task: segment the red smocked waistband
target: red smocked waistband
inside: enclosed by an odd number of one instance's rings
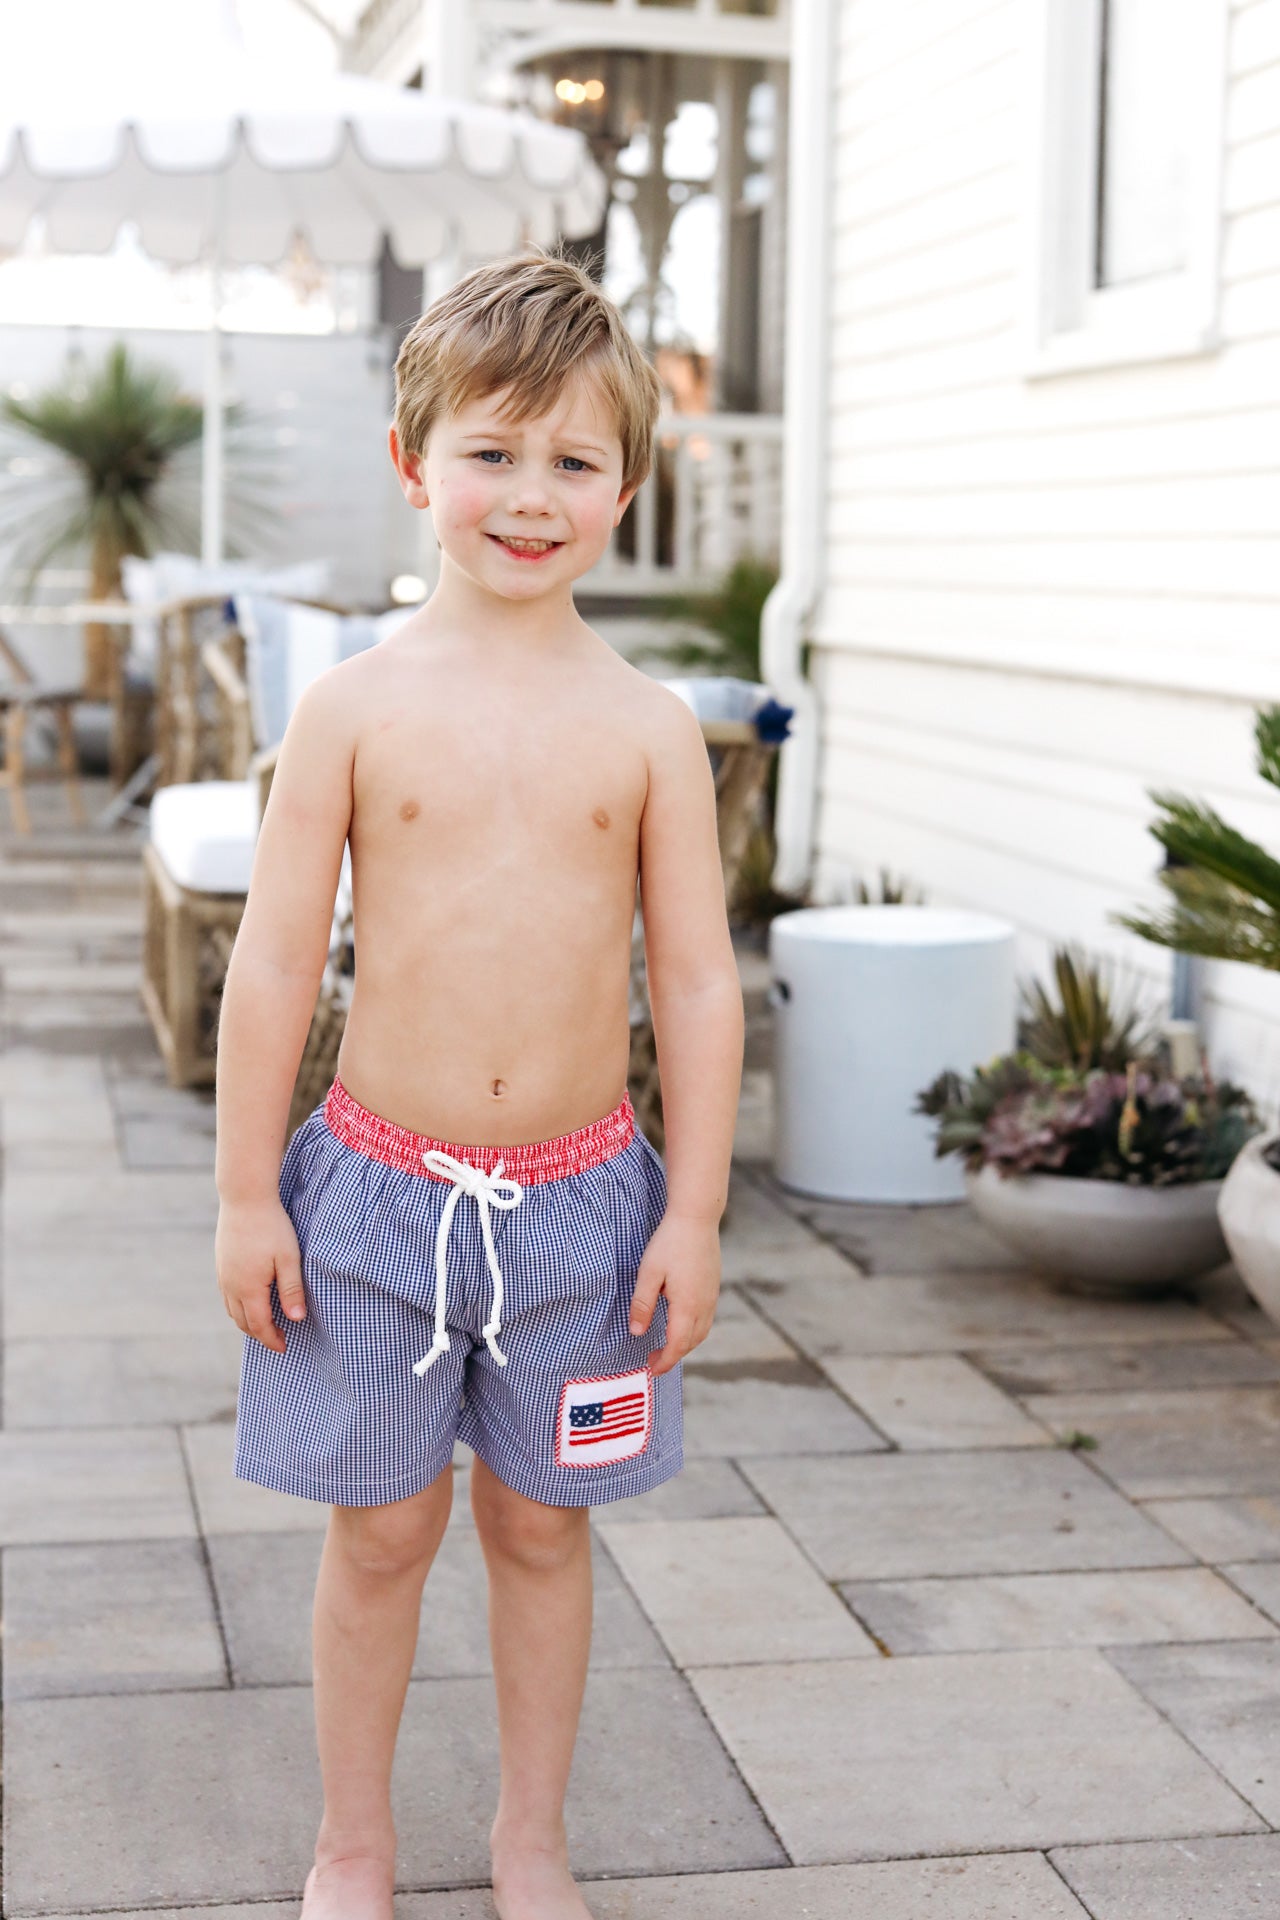
[[[629,1092],[610,1114],[575,1131],[539,1141],[503,1146],[468,1145],[420,1135],[376,1115],[360,1104],[336,1077],[325,1099],[324,1118],[331,1132],[346,1145],[391,1167],[441,1181],[447,1177],[426,1167],[422,1154],[434,1149],[491,1173],[500,1161],[505,1175],[522,1184],[537,1184],[580,1172],[604,1162],[625,1148],[634,1137],[635,1119]]]

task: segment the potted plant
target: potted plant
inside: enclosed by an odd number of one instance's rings
[[[1018,1049],[964,1075],[948,1070],[918,1096],[916,1109],[936,1119],[936,1154],[958,1153],[965,1159],[967,1196],[981,1219],[1033,1267],[1081,1290],[1125,1293],[1162,1291],[1220,1264],[1229,1256],[1216,1210],[1224,1175],[1259,1123],[1246,1092],[1212,1077],[1204,1061],[1200,1075],[1175,1078],[1134,1004],[1119,1006],[1100,969],[1067,947],[1053,956],[1061,1001],[1055,1005],[1040,987],[1024,987]]]
[[[1149,790],[1148,796],[1162,811],[1150,830],[1172,859],[1158,876],[1170,899],[1162,915],[1112,915],[1115,921],[1153,942],[1185,952],[1280,971],[1280,861],[1231,825],[1207,804],[1176,793]],[[1219,1218],[1230,1254],[1245,1285],[1272,1320],[1280,1321],[1280,1135],[1275,1130],[1249,1138],[1231,1167],[1219,1193]],[[1255,713],[1256,772],[1271,785],[1280,788],[1280,705]]]

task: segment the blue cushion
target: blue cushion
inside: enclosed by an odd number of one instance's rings
[[[388,629],[386,616],[346,615],[254,593],[237,593],[233,596],[235,620],[246,642],[246,672],[253,732],[258,748],[276,745],[283,737],[290,715],[305,689],[321,673],[375,644]],[[396,610],[407,618],[414,608]]]

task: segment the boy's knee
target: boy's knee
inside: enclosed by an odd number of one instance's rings
[[[485,1546],[530,1572],[554,1572],[568,1564],[581,1552],[588,1528],[588,1514],[586,1508],[561,1508],[540,1504],[506,1489],[488,1488],[482,1493],[478,1485],[473,1487],[473,1506],[478,1530]]]
[[[430,1559],[438,1545],[448,1513],[451,1489],[437,1486],[414,1498],[384,1506],[354,1508],[334,1507],[332,1527],[334,1543],[349,1567],[368,1578],[393,1578],[410,1573]]]

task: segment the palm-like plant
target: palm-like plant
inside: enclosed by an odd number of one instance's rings
[[[1082,1073],[1095,1069],[1123,1073],[1131,1059],[1148,1059],[1158,1042],[1158,1025],[1140,1009],[1138,989],[1133,982],[1123,989],[1116,980],[1113,969],[1100,960],[1091,960],[1077,943],[1054,949],[1051,962],[1058,995],[1056,1003],[1041,982],[1031,979],[1022,984],[1023,1012],[1019,1021],[1019,1046],[1049,1069],[1069,1069]]]
[[[50,466],[31,458],[11,460],[0,498],[0,537],[9,548],[11,564],[32,583],[42,568],[63,555],[87,551],[93,599],[120,598],[123,556],[150,554],[158,545],[191,546],[196,530],[195,510],[179,491],[166,487],[181,454],[200,440],[203,422],[202,404],[185,395],[167,368],[137,361],[117,342],[98,366],[84,374],[70,369],[61,380],[25,402],[10,395],[0,397],[0,420],[19,443],[60,457]],[[110,630],[100,625],[86,628],[86,691],[94,698],[107,693],[110,673]]]
[[[764,604],[778,577],[776,565],[747,553],[734,562],[713,592],[662,596],[651,607],[655,616],[692,622],[714,636],[713,640],[676,639],[654,650],[657,655],[682,668],[704,668],[758,682],[761,678],[760,655],[760,627]]]
[[[1158,878],[1172,899],[1163,914],[1111,914],[1113,920],[1149,941],[1186,952],[1280,970],[1280,861],[1227,822],[1208,804],[1173,792],[1148,790],[1148,796],[1163,812],[1149,829],[1177,863],[1163,869]],[[1261,778],[1280,788],[1280,705],[1260,710],[1255,717],[1256,768]]]

